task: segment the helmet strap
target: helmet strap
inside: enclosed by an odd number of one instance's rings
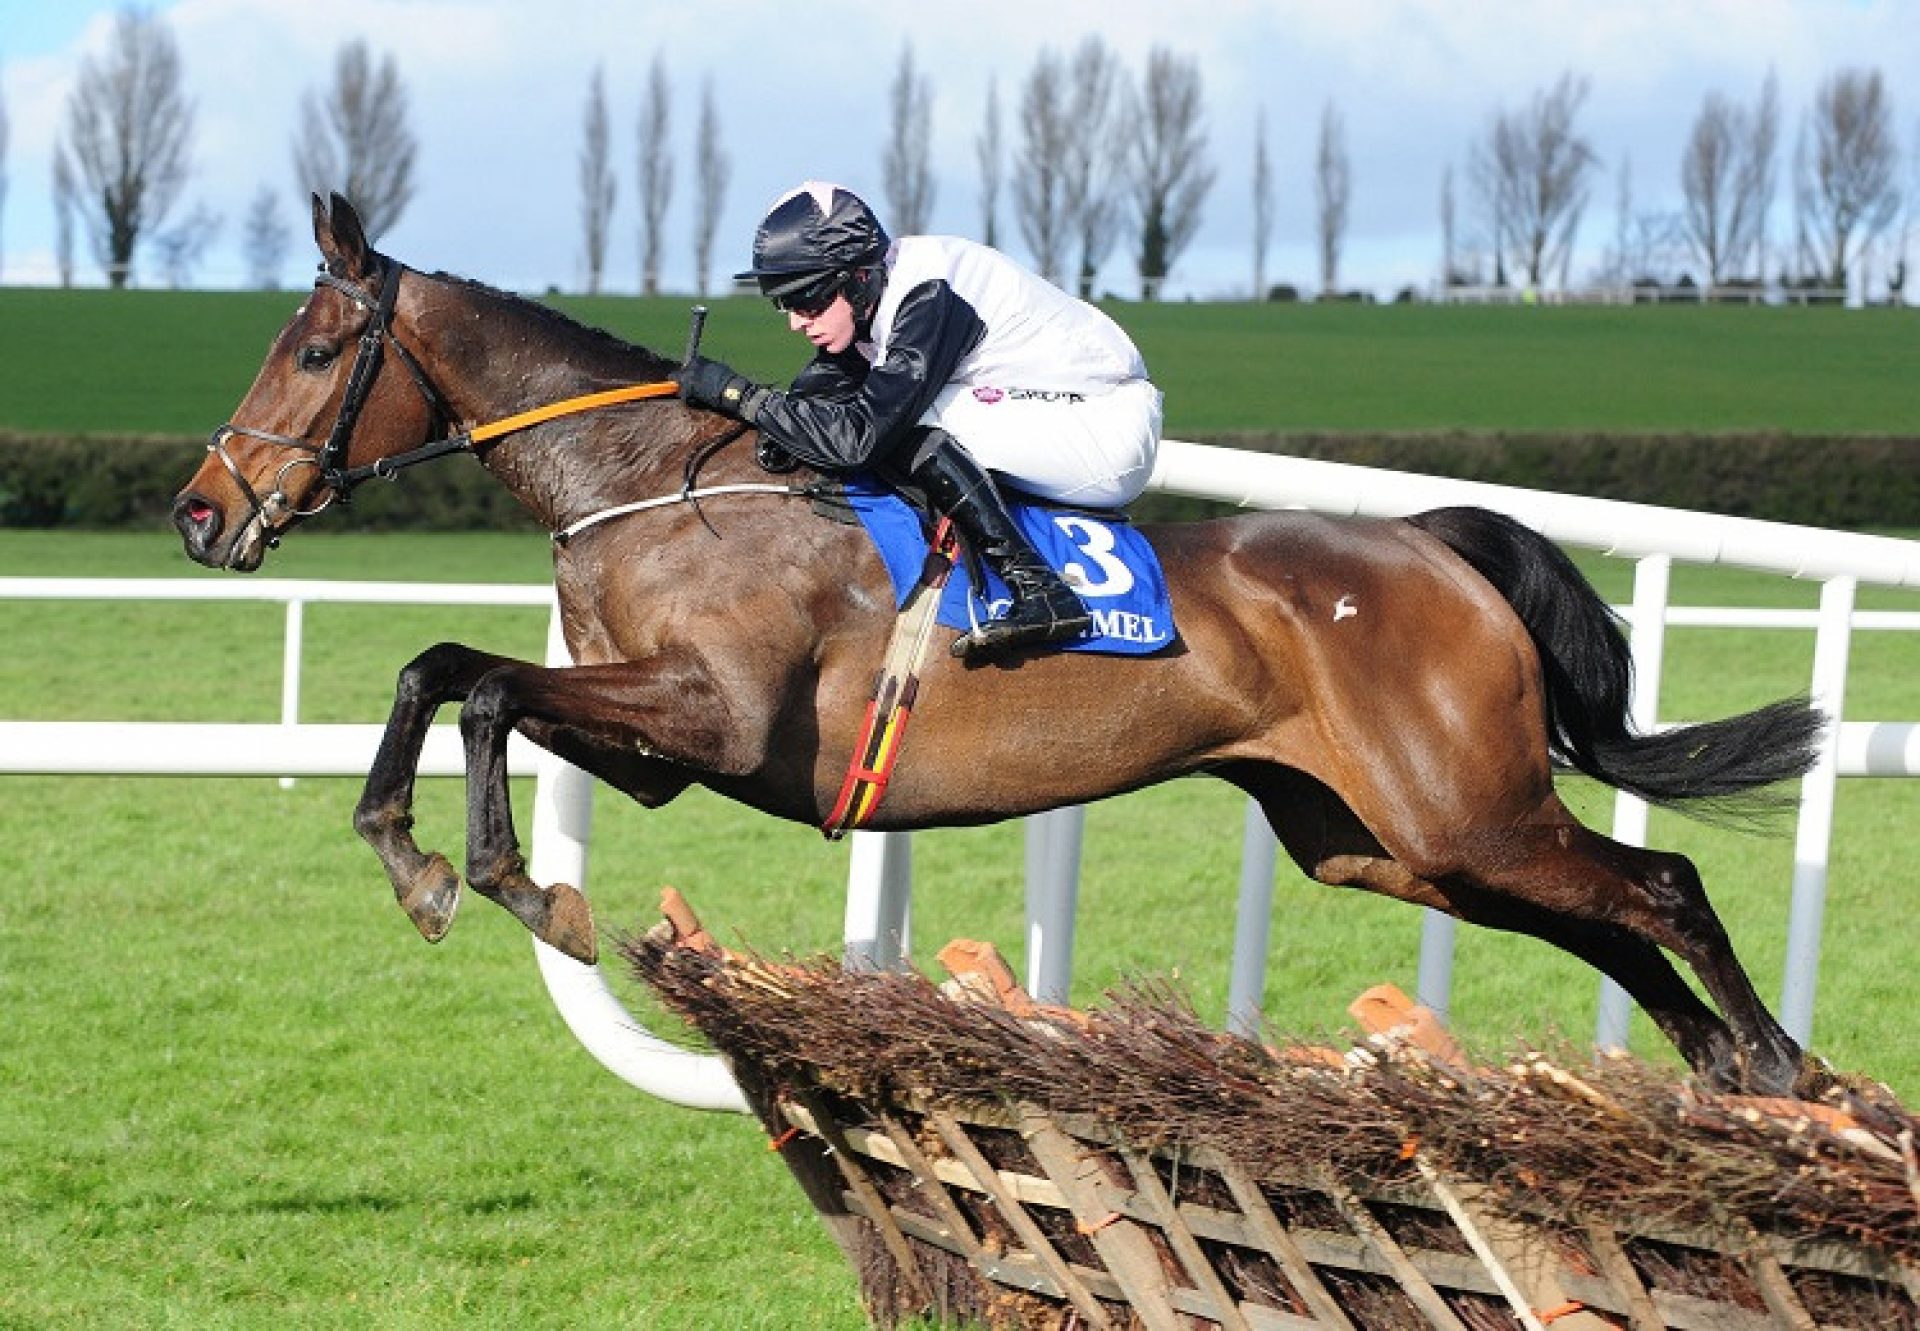
[[[884,263],[876,263],[853,270],[844,290],[855,317],[856,331],[863,341],[870,332],[873,316],[885,288],[886,272]]]

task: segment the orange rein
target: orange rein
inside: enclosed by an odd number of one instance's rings
[[[638,384],[564,399],[477,427],[466,434],[466,440],[476,445],[561,417],[629,402],[672,396],[679,390],[671,380]]]

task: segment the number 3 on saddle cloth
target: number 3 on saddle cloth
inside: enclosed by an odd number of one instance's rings
[[[1037,551],[1081,597],[1094,621],[1082,636],[1060,645],[1060,650],[1125,655],[1150,654],[1172,644],[1175,634],[1170,598],[1158,557],[1143,536],[1121,517],[1044,504],[1008,490],[1008,509]],[[897,606],[904,605],[919,579],[930,545],[920,515],[894,492],[852,478],[845,485],[846,498],[874,542],[888,570]],[[1006,609],[1009,591],[993,571],[984,568],[985,596],[977,595],[968,568],[974,561],[962,560],[946,583],[936,616],[938,624],[964,631]]]
[[[919,514],[895,493],[858,480],[843,482],[844,498],[874,542],[887,568],[900,616],[839,795],[821,830],[832,840],[865,823],[879,806],[900,751],[919,685],[919,669],[934,623],[961,630],[1004,609],[1009,591],[993,571],[984,569],[985,595],[976,594],[965,560],[952,565],[950,529],[941,524],[941,559],[929,558],[932,545]],[[1157,652],[1175,639],[1170,600],[1158,557],[1142,536],[1122,520],[1010,498],[1009,509],[1031,542],[1084,600],[1095,622],[1081,637],[1058,646],[1057,650],[1135,655]]]

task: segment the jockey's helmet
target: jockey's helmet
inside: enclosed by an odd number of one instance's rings
[[[809,181],[777,199],[757,230],[753,247],[753,266],[735,275],[737,281],[756,280],[764,296],[801,303],[812,293],[830,299],[858,269],[878,269],[891,243],[887,232],[868,205],[850,190],[827,182]]]

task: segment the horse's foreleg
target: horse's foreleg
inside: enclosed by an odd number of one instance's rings
[[[599,748],[624,747],[645,757],[707,771],[738,770],[742,762],[758,761],[740,750],[740,703],[723,704],[709,675],[692,662],[673,666],[658,662],[553,669],[505,662],[472,685],[460,718],[467,760],[468,799],[467,878],[473,888],[510,911],[544,942],[589,965],[598,955],[590,909],[585,897],[571,884],[542,887],[531,880],[517,840],[506,773],[506,741],[516,727],[556,749],[587,743]]]
[[[421,851],[411,833],[414,784],[424,740],[441,703],[465,698],[476,681],[508,660],[450,642],[428,649],[405,667],[398,678],[394,704],[354,816],[355,829],[380,857],[400,904],[428,942],[438,942],[450,928],[459,898],[459,877],[443,855]]]

